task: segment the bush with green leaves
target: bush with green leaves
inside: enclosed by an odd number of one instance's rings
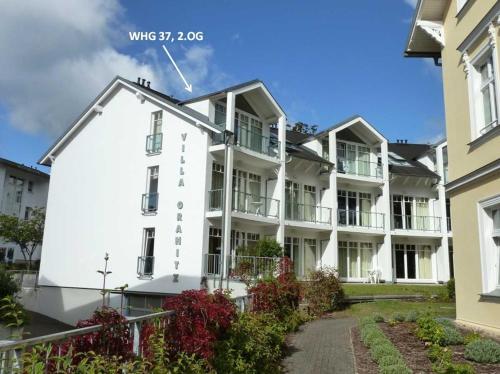
[[[12,296],[18,292],[19,291],[19,287],[17,283],[13,280],[12,276],[6,271],[5,266],[1,265],[0,266],[0,299],[2,299],[7,296]]]
[[[413,310],[409,312],[408,312],[405,318],[405,321],[408,322],[416,322],[420,315],[418,311]]]
[[[481,363],[500,363],[500,344],[492,340],[488,339],[476,339],[466,345],[464,354],[466,359]]]
[[[279,366],[285,346],[286,327],[271,314],[265,313],[242,313],[237,320],[232,326],[228,332],[227,337],[216,344],[216,354],[214,360],[214,366],[217,372],[222,373],[243,373],[247,374],[269,373],[269,374],[278,372]]]
[[[363,342],[368,348],[372,357],[379,367],[379,373],[392,374],[411,374],[412,372],[407,366],[398,350],[385,335],[378,325],[374,318],[366,317],[360,320],[360,335]]]
[[[308,303],[310,312],[314,315],[319,316],[327,312],[340,309],[343,305],[344,301],[344,292],[337,271],[331,267],[324,267],[318,270],[311,271],[308,276],[308,281],[305,286],[304,291],[304,296]]]
[[[385,321],[385,319],[383,315],[379,314],[374,314],[372,317],[375,322],[380,323]]]
[[[395,313],[392,318],[394,321],[399,322],[404,322],[406,318],[406,316],[404,314],[400,313]]]
[[[14,328],[18,328],[22,326],[26,323],[27,317],[26,313],[22,305],[15,300],[14,296],[6,296],[0,300],[0,323],[7,327]]]
[[[432,369],[434,373],[439,374],[474,374],[475,372],[473,368],[469,364],[465,363],[458,364],[452,362],[452,351],[448,348],[440,346],[436,344],[432,344],[428,351],[428,355],[429,359],[432,363]]]
[[[464,339],[460,332],[456,328],[452,321],[448,319],[443,319],[439,318],[437,319],[427,315],[419,318],[417,322],[418,327],[416,333],[418,338],[424,341],[432,343],[441,346],[456,345],[463,344]]]
[[[276,240],[272,239],[259,239],[254,245],[250,246],[242,246],[237,248],[236,251],[237,255],[242,256],[247,256],[270,257],[281,257],[283,254],[283,249],[281,245]]]

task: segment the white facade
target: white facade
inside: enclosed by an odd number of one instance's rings
[[[47,203],[47,199],[49,184],[49,175],[38,170],[15,162],[4,159],[0,159],[0,214],[8,214],[23,219],[29,218],[32,210],[36,208],[45,208]],[[22,254],[21,250],[17,244],[4,242],[0,238],[0,263],[7,262],[7,263],[22,262],[25,260]],[[39,260],[41,255],[42,249],[40,245],[36,250],[32,257],[33,261]]]
[[[31,303],[32,307],[66,322],[73,323],[99,304],[102,278],[96,271],[104,266],[104,252],[110,253],[110,271],[106,286],[111,289],[127,284],[128,303],[136,307],[142,302],[145,308],[158,303],[158,296],[201,287],[218,288],[221,274],[232,275],[239,258],[237,248],[252,245],[257,239],[273,237],[285,247],[285,255],[292,257],[298,276],[307,277],[308,270],[326,265],[337,267],[346,281],[367,281],[369,270],[378,274],[379,280],[434,283],[449,280],[447,241],[450,235],[442,226],[432,226],[445,222],[444,188],[439,176],[430,172],[423,176],[401,176],[389,171],[390,152],[387,140],[361,117],[355,117],[310,138],[303,136],[300,142],[286,141],[286,115],[260,81],[254,81],[184,103],[178,103],[141,85],[117,77],[74,125],[40,161],[52,167],[44,245],[37,301]],[[392,195],[412,197],[415,209],[404,216],[409,225],[394,225]],[[425,156],[430,170],[442,175],[444,166],[436,166],[432,159],[439,149],[430,148]],[[244,284],[224,275],[223,285],[234,289],[234,294],[244,293]],[[253,266],[261,266],[267,259],[251,259]],[[227,151],[222,140],[224,129],[229,136]],[[219,261],[225,245],[224,257],[231,256],[227,261]],[[87,296],[74,297],[71,290]]]

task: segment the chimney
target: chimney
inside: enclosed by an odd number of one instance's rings
[[[145,84],[146,80],[143,78],[142,77],[142,81],[141,85],[144,86],[145,86]]]
[[[407,144],[408,142],[407,138],[406,140],[405,138],[404,143]]]
[[[137,79],[137,84],[141,85],[140,84],[141,79],[139,76]]]
[[[146,84],[147,88],[150,88],[150,81],[147,81],[147,86]]]

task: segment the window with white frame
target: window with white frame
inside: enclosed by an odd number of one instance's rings
[[[480,240],[481,268],[482,281],[483,285],[482,290],[483,293],[489,293],[495,291],[500,291],[500,195],[479,203],[479,220],[478,220]]]
[[[338,241],[339,265],[339,273],[342,278],[351,279],[367,278],[374,265],[374,257],[375,253],[373,244],[370,242]]]
[[[498,73],[495,69],[493,50],[489,47],[479,54],[471,63],[470,89],[471,101],[472,106],[471,111],[473,115],[471,119],[474,127],[473,136],[474,140],[490,131],[498,125],[498,110],[497,85],[496,78]]]

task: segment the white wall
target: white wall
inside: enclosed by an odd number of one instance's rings
[[[96,271],[103,268],[105,251],[110,254],[109,269],[113,272],[108,278],[107,287],[114,288],[127,283],[130,290],[169,293],[199,287],[202,268],[203,237],[199,234],[205,231],[204,209],[207,196],[205,182],[206,175],[208,134],[163,107],[163,149],[160,155],[149,156],[145,154],[146,137],[149,133],[151,112],[160,109],[148,100],[142,105],[132,92],[122,88],[104,107],[103,114],[94,116],[90,121],[56,158],[52,170],[45,235],[45,243],[40,272],[40,284],[64,287],[101,288],[102,278]],[[156,227],[154,280],[139,280],[136,273],[137,258],[142,253],[142,230],[148,227]],[[146,192],[147,167],[159,165],[159,210],[155,216],[143,216],[141,209],[141,195]],[[177,212],[182,214],[182,245],[175,246]],[[184,187],[179,187],[181,165],[184,170]],[[180,274],[179,283],[173,283],[173,273]],[[181,134],[187,134],[183,154]],[[180,164],[181,155],[185,156],[185,164]],[[173,262],[179,260],[179,267],[177,271]],[[179,200],[183,202],[182,210],[177,207]],[[179,247],[179,258],[175,257]]]

